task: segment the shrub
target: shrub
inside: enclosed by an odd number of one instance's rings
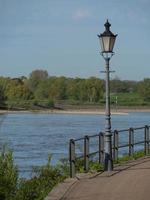
[[[0,199],[5,200],[12,200],[15,196],[16,190],[17,192],[17,187],[18,173],[17,169],[13,162],[12,152],[2,152],[0,155]]]
[[[47,105],[49,108],[53,108],[54,106],[54,101],[50,99],[49,99],[47,103]]]
[[[8,151],[10,152],[4,152],[0,154],[0,200],[43,200],[55,185],[62,181],[67,177],[64,173],[63,171],[64,167],[64,165],[62,164],[58,166],[52,166],[51,163],[51,157],[50,155],[46,165],[38,168],[34,169],[34,176],[30,179],[20,179],[18,178],[18,174],[17,167],[14,165],[13,160],[12,152]]]
[[[54,186],[65,179],[66,177],[61,170],[60,167],[55,167],[51,165],[51,154],[46,165],[41,167],[37,168],[34,169],[34,177],[28,180],[24,179],[19,182],[19,186],[16,195],[15,200],[43,200]]]

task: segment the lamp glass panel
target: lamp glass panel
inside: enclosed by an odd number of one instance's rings
[[[115,37],[111,37],[110,40],[110,45],[109,49],[112,53],[114,45],[116,37],[115,39]]]
[[[109,51],[110,43],[110,37],[108,36],[103,36],[102,38],[104,46],[104,52],[109,52],[110,50]]]
[[[104,45],[102,37],[99,38],[99,39],[102,52],[104,51]]]

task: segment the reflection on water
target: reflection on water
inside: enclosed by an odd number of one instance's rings
[[[53,155],[52,163],[55,164],[60,159],[68,156],[68,142],[70,138],[77,138],[85,135],[89,135],[96,134],[104,130],[105,122],[105,116],[101,115],[82,115],[60,114],[49,114],[20,113],[14,114],[0,115],[0,147],[3,144],[7,144],[8,147],[13,150],[14,154],[15,163],[18,165],[21,172],[20,175],[24,177],[29,176],[32,166],[38,166],[43,165],[47,160],[49,152]],[[112,115],[112,129],[122,129],[132,127],[136,127],[143,126],[150,123],[150,113],[131,113],[128,115]],[[126,137],[124,133],[123,139],[124,141]]]

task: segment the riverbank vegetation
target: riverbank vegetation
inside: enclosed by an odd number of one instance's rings
[[[17,166],[16,167],[13,160],[13,156],[12,152],[8,151],[2,151],[0,154],[0,199],[5,200],[44,200],[44,199],[52,189],[56,185],[61,182],[68,177],[69,177],[69,164],[67,160],[64,160],[57,165],[52,167],[51,162],[51,157],[50,155],[46,165],[39,168],[35,168],[33,171],[33,176],[29,179],[23,179],[19,178],[19,174]],[[138,151],[140,152],[135,152],[132,157],[126,156],[124,156],[118,159],[115,163],[119,163],[125,162],[129,160],[137,159],[144,156],[144,151]],[[89,167],[89,171],[92,172],[96,172],[103,171],[103,165],[99,164],[99,162],[95,160],[90,160]],[[77,172],[82,173],[84,172],[83,163],[84,163],[83,159],[79,159],[76,163],[76,168]]]
[[[63,109],[64,105],[88,105],[96,105],[103,106],[105,103],[105,81],[101,79],[94,77],[86,78],[75,78],[59,77],[49,76],[47,71],[41,70],[35,70],[27,77],[22,76],[17,78],[4,77],[0,77],[0,108],[5,109],[41,109],[54,108]],[[137,81],[121,80],[117,78],[112,80],[111,81],[111,105],[115,107],[116,106],[150,106],[150,78],[147,78],[141,81]]]
[[[20,179],[19,177],[18,168],[14,165],[12,153],[9,150],[8,152],[4,152],[0,154],[0,199],[3,200],[43,200],[55,185],[64,180],[68,175],[66,172],[65,165],[60,164],[57,166],[52,166],[50,160],[51,162],[51,157],[49,157],[49,159],[46,165],[34,170],[34,173],[32,178],[28,179]]]

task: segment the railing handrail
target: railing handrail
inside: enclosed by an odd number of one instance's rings
[[[122,129],[120,130],[116,129],[113,131],[111,131],[111,133],[114,133],[114,131],[118,131],[118,133],[129,131],[129,129],[138,130],[146,128],[144,127],[147,126],[150,128],[150,126],[149,125],[145,125],[146,126],[139,127],[133,127],[135,128],[131,127],[126,129]],[[84,140],[84,137],[79,138],[73,139],[75,141]],[[88,135],[88,137],[96,137],[100,134],[95,134],[93,135]],[[103,131],[101,132],[99,133],[106,133]]]
[[[75,172],[76,170],[75,168],[76,160],[82,158],[84,159],[84,168],[86,172],[89,170],[89,162],[90,156],[95,154],[99,153],[99,163],[103,163],[104,159],[104,137],[105,133],[104,132],[100,132],[99,134],[90,135],[86,135],[83,137],[75,139],[70,139],[69,151],[70,171],[70,176],[73,177],[75,176]],[[118,153],[119,149],[127,147],[129,147],[128,152],[129,156],[132,156],[134,153],[134,146],[140,144],[144,144],[144,149],[145,155],[149,153],[149,142],[150,144],[149,135],[149,130],[150,126],[148,125],[144,125],[146,126],[138,127],[131,127],[127,129],[115,130],[111,132],[113,137],[113,144],[112,148],[113,152],[113,160],[118,160]],[[89,149],[90,143],[90,139],[93,138],[97,138],[98,136],[98,150],[93,152],[90,152],[90,147]],[[76,155],[76,150],[75,146],[78,141],[84,141],[84,149],[83,153],[79,156]],[[144,133],[144,140],[136,142],[134,142],[134,136],[137,130],[144,130],[143,135]],[[124,133],[122,132],[127,132],[128,136],[128,143],[120,145],[119,144],[119,137],[120,133]]]

